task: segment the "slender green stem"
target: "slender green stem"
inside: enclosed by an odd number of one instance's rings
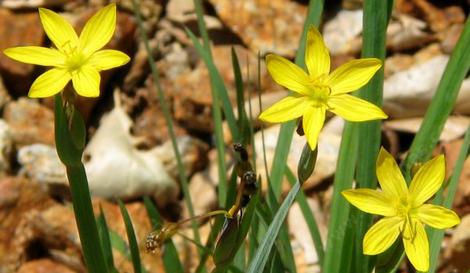
[[[153,78],[154,83],[157,90],[158,96],[160,103],[168,129],[177,163],[177,167],[185,202],[191,217],[195,217],[194,209],[188,187],[188,180],[180,152],[178,148],[173,122],[168,105],[165,100],[164,94],[160,83],[159,76],[152,53],[142,20],[139,8],[136,0],[132,0],[134,11],[145,48],[148,53],[147,55]],[[199,243],[201,242],[197,222],[192,220],[191,224],[194,235],[194,240]]]
[[[78,111],[73,109],[73,105],[69,105],[69,112],[70,116],[67,117],[63,106],[61,95],[55,95],[55,137],[57,152],[60,159],[66,167],[70,188],[75,217],[85,260],[89,272],[96,273],[108,272],[105,257],[101,245],[97,226],[95,220],[87,179],[84,167],[81,160],[85,135],[85,131],[84,122]]]
[[[374,57],[379,59],[384,63],[386,51],[385,47],[386,31],[390,12],[393,0],[384,1],[368,0],[364,0],[364,7],[363,30],[363,40],[362,57],[367,58]],[[381,141],[381,120],[375,120],[373,121],[361,122],[358,126],[359,130],[358,135],[361,140],[358,144],[358,157],[360,160],[357,165],[356,180],[360,188],[376,188],[375,164]],[[351,210],[351,217],[358,219],[358,225],[354,227],[355,238],[355,242],[351,256],[354,255],[354,264],[355,268],[352,272],[367,272],[370,267],[369,265],[371,256],[367,256],[362,253],[362,242],[366,231],[372,222],[372,216],[356,210]],[[371,80],[358,93],[358,97],[366,100],[378,106],[382,106],[384,73],[384,65],[380,69]]]
[[[351,188],[356,164],[358,136],[357,131],[357,125],[346,121],[342,138],[337,166],[337,170],[334,181],[331,212],[325,256],[323,272],[336,273],[340,272],[342,257],[342,251],[345,240],[345,235],[350,207],[349,203],[340,195],[342,191]]]

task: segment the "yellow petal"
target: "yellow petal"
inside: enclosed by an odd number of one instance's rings
[[[303,115],[306,109],[311,106],[311,102],[307,98],[303,96],[288,96],[271,106],[260,114],[259,119],[268,122],[274,123],[283,122],[297,118]]]
[[[363,242],[363,253],[367,255],[376,255],[381,253],[388,249],[395,241],[400,233],[399,228],[403,220],[399,217],[385,217],[372,226],[367,232],[364,237]]]
[[[411,219],[411,223],[412,221],[411,227],[414,232],[414,236],[408,239],[403,236],[403,242],[406,254],[409,260],[416,270],[426,272],[429,268],[429,245],[427,235],[423,226],[419,221]]]
[[[13,59],[21,62],[26,63],[47,66],[60,66],[64,65],[65,61],[65,55],[56,49],[52,49],[43,47],[33,46],[26,46],[24,47],[19,47],[9,48],[4,50],[4,54]]]
[[[430,204],[424,204],[417,209],[417,216],[419,220],[428,225],[435,228],[440,229],[447,229],[459,224],[460,220],[457,214],[453,211],[449,209],[443,207]]]
[[[130,59],[129,56],[120,51],[114,50],[101,50],[96,52],[92,55],[88,61],[88,64],[94,67],[99,71],[106,70],[124,65],[129,62]]]
[[[113,35],[115,30],[116,22],[116,4],[113,3],[103,8],[94,15],[86,24],[80,35],[79,42],[79,46],[80,50],[85,56],[89,56],[94,52],[100,49],[109,42]]]
[[[56,13],[48,9],[43,8],[39,8],[39,13],[41,22],[48,37],[61,52],[69,51],[77,45],[78,38],[72,26],[62,17]]]
[[[329,107],[328,110],[349,121],[357,121],[355,122],[364,121],[382,119],[386,119],[388,116],[378,107],[371,103],[348,94],[342,94],[344,95],[332,96],[329,98],[327,103]]]
[[[63,90],[66,85],[70,80],[70,73],[66,69],[54,68],[47,71],[38,77],[33,83],[29,91],[28,96],[32,98],[42,98],[52,96],[58,93]]]
[[[410,195],[413,201],[415,206],[422,204],[432,197],[439,189],[441,186],[445,176],[445,160],[443,155],[440,155],[425,163],[418,171],[413,178],[409,188]]]
[[[324,107],[311,107],[304,112],[302,123],[303,129],[311,150],[315,149],[317,145],[319,134],[323,126],[325,119],[325,113],[326,111]]]
[[[330,86],[332,95],[336,95],[343,94],[354,91],[360,88],[366,84],[372,77],[381,66],[381,60],[374,58],[368,58],[364,59],[359,59],[350,61],[342,65],[331,73],[328,78],[328,85]]]
[[[273,79],[276,83],[289,89],[300,94],[307,95],[310,93],[309,86],[311,81],[309,77],[305,71],[293,63],[286,59],[280,56],[272,54],[266,55],[266,60],[267,68]]]
[[[406,182],[396,162],[392,155],[387,152],[382,146],[377,159],[376,166],[376,174],[380,185],[384,193],[391,195],[395,198],[399,198],[408,195],[408,191],[407,187]]]
[[[99,97],[100,76],[97,70],[90,66],[82,66],[79,71],[73,74],[72,80],[74,88],[78,94],[84,97]]]
[[[341,193],[352,205],[365,212],[385,216],[392,216],[397,215],[393,204],[394,200],[393,200],[387,195],[380,191],[364,188],[360,188],[362,189],[346,190]]]
[[[305,63],[307,67],[311,78],[317,78],[323,74],[328,75],[330,71],[330,58],[328,50],[324,43],[321,35],[317,28],[311,25],[307,33],[306,48],[305,59]]]

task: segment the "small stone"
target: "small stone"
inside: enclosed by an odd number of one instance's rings
[[[391,118],[405,118],[422,116],[425,112],[436,91],[437,87],[449,58],[447,55],[438,55],[429,60],[414,65],[408,69],[394,74],[387,79],[384,84],[384,110]],[[454,113],[463,114],[470,114],[470,105],[469,101],[470,95],[470,78],[463,81],[459,92],[454,110]]]
[[[41,258],[43,259],[32,260],[25,263],[18,269],[17,273],[75,273],[76,271],[70,269],[62,264],[56,262],[50,259],[45,258]]]
[[[356,53],[360,50],[361,44],[353,41],[358,38],[362,31],[362,22],[363,12],[361,8],[357,10],[340,10],[337,15],[325,24],[323,31],[323,37],[331,55],[346,54]]]
[[[46,184],[57,184],[68,185],[65,167],[60,160],[54,147],[42,144],[32,144],[34,145],[25,146],[19,149],[17,157],[18,161],[21,166],[19,173],[24,174],[35,181]]]
[[[4,113],[4,119],[9,124],[13,136],[13,140],[16,146],[20,147],[36,143],[41,143],[50,145],[54,145],[54,116],[52,111],[48,108],[38,103],[37,100],[33,100],[25,98],[20,98],[19,100],[8,103],[5,108]]]
[[[281,55],[292,57],[295,55],[305,19],[306,18],[307,6],[303,5],[296,1],[274,0],[268,1],[248,0],[242,1],[220,0],[210,0],[221,20],[246,43],[252,52],[259,52],[263,55],[269,52],[274,52]]]
[[[445,248],[446,264],[445,270],[441,272],[466,272],[470,267],[470,261],[468,258],[468,249],[470,249],[470,233],[468,232],[470,229],[470,215],[466,215],[461,218],[461,223],[456,227],[450,240]]]
[[[0,177],[4,176],[10,171],[11,163],[10,163],[13,150],[13,136],[10,127],[4,120],[0,119]]]
[[[42,45],[45,36],[39,18],[37,11],[19,12],[17,13],[4,8],[0,7],[0,38],[0,52],[7,48],[19,46],[38,46]],[[3,54],[0,54],[0,73],[3,78],[5,84],[11,95],[18,96],[26,95],[33,80],[33,72],[34,66],[30,64],[26,64],[12,60]]]

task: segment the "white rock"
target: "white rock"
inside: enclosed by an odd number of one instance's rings
[[[169,202],[176,200],[179,190],[177,184],[167,172],[157,154],[154,150],[142,151],[136,149],[134,145],[137,141],[130,135],[129,130],[131,126],[131,120],[120,107],[116,107],[109,113],[103,117],[97,130],[84,152],[85,166],[92,194],[108,198],[116,198],[129,199],[144,195],[151,195],[159,205],[164,205]]]
[[[405,118],[422,116],[425,112],[436,91],[438,85],[449,58],[447,55],[439,55],[423,63],[413,66],[409,69],[394,74],[387,79],[384,84],[384,110],[391,118]],[[470,114],[470,79],[466,79],[461,86],[454,111],[460,114]]]
[[[68,185],[65,166],[61,162],[54,147],[44,144],[33,144],[31,145],[25,146],[20,149],[17,154],[17,160],[21,166],[20,170],[20,174],[23,174],[41,183],[49,184],[61,184]]]
[[[2,119],[0,119],[0,176],[2,176],[6,174],[10,169],[10,157],[13,147],[13,136],[11,132],[10,128],[6,122]]]
[[[360,44],[355,45],[352,41],[359,36],[362,31],[362,23],[363,13],[362,8],[358,10],[342,10],[331,20],[326,23],[323,30],[323,37],[331,55],[344,54],[354,52],[360,49]]]

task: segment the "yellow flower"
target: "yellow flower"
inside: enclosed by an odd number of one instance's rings
[[[85,97],[95,97],[99,96],[100,77],[99,72],[126,64],[131,59],[125,54],[116,50],[99,50],[107,44],[114,34],[116,22],[116,4],[110,4],[102,9],[89,20],[78,37],[71,25],[63,18],[49,9],[39,8],[39,13],[42,24],[47,35],[57,48],[49,48],[34,46],[17,47],[4,50],[6,56],[21,62],[45,66],[50,66],[54,67],[41,75],[34,81],[27,96],[34,98],[53,96],[63,89],[71,79],[73,86],[78,94]]]
[[[318,30],[313,26],[308,29],[305,58],[308,74],[302,69],[283,57],[272,54],[266,56],[267,69],[275,82],[295,92],[270,107],[260,114],[259,119],[268,122],[283,122],[303,116],[302,125],[309,144],[312,150],[316,148],[318,136],[325,119],[326,109],[350,121],[362,121],[387,118],[386,114],[378,107],[366,101],[347,94],[358,89],[367,83],[381,66],[381,60],[374,58],[352,60],[341,66],[330,74],[330,60],[329,53]]]
[[[401,234],[406,254],[409,260],[418,271],[428,271],[429,265],[429,243],[423,224],[439,229],[444,229],[452,227],[460,223],[460,219],[453,211],[440,206],[424,203],[434,195],[442,185],[445,175],[445,161],[443,155],[438,156],[427,162],[421,167],[413,178],[409,189],[396,163],[393,158],[385,149],[381,148],[376,165],[376,171],[381,190],[363,189],[347,190],[342,192],[343,196],[353,205],[363,211],[374,214],[385,216],[370,228],[363,239],[363,253],[369,255],[375,255],[383,252],[391,246],[397,238]]]

